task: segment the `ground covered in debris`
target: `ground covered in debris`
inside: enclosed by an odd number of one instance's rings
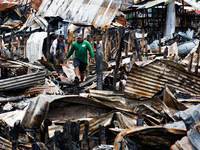
[[[4,2],[0,1],[0,149],[27,150],[135,150],[177,150],[200,149],[200,89],[199,58],[200,48],[199,42],[200,20],[199,14],[200,4],[190,0],[178,1],[170,0],[138,1],[116,0],[99,0],[83,1],[71,0],[13,1]],[[77,33],[82,33],[84,39],[90,43],[95,55],[95,63],[88,58],[88,63],[83,82],[74,82],[75,76],[72,55],[69,60],[65,60],[66,55],[63,48],[61,64],[49,62],[50,46],[60,33],[64,34],[66,48],[68,53],[74,41]]]

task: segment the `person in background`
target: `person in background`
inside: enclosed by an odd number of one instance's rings
[[[50,57],[49,61],[53,63],[55,68],[55,65],[59,65],[60,65],[62,56],[62,48],[64,48],[66,54],[67,52],[64,38],[64,34],[60,34],[57,39],[54,40],[50,48]],[[57,60],[57,64],[56,63],[56,58]]]
[[[76,77],[75,78],[75,82],[78,83],[79,81],[79,72],[80,70],[80,74],[81,82],[85,79],[84,78],[85,74],[84,73],[86,69],[88,61],[88,55],[87,51],[89,51],[89,53],[93,62],[94,62],[94,55],[93,51],[89,42],[85,40],[83,40],[83,37],[81,33],[77,33],[76,38],[78,39],[72,44],[71,48],[68,53],[66,57],[67,60],[73,53],[75,50],[75,55],[73,60],[75,69],[75,73]]]

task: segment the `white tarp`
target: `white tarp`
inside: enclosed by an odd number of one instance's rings
[[[47,37],[47,32],[36,32],[32,34],[31,35],[27,41],[26,50],[27,48],[26,53],[26,57],[29,59],[30,63],[34,63],[35,62],[39,59],[41,59],[42,55],[42,51],[44,39]]]

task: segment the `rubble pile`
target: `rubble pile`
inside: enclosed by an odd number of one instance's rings
[[[199,39],[200,4],[191,0],[177,1],[172,0],[134,1],[114,0],[84,1],[70,0],[12,1],[0,2],[0,135],[0,149],[27,150],[124,150],[153,150],[168,149],[175,150],[200,149],[200,111],[200,84],[199,63],[200,43]],[[65,58],[76,38],[77,33],[82,33],[83,39],[89,42],[95,55],[95,62],[88,60],[84,81],[78,83],[74,81],[76,76],[72,55],[67,61]],[[66,50],[62,49],[62,55],[61,64],[55,61],[51,63],[49,59],[50,53],[50,46],[60,33],[64,35]]]

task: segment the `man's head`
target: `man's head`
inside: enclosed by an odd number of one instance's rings
[[[83,40],[83,37],[81,33],[77,33],[76,36],[78,44],[79,42],[80,44]]]
[[[60,34],[58,37],[59,42],[62,42],[64,39],[64,34]]]

